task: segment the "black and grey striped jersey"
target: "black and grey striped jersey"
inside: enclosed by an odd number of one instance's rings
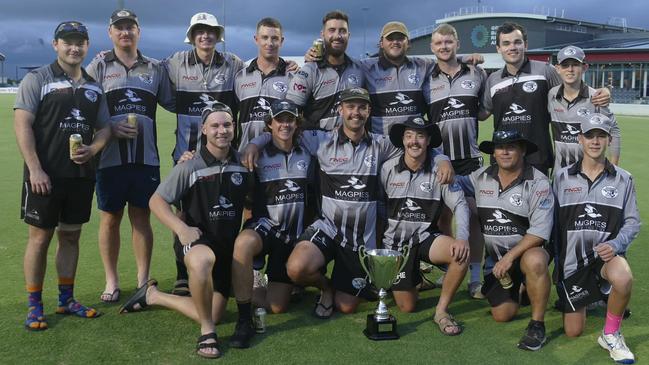
[[[548,177],[530,165],[526,165],[520,176],[507,187],[501,187],[498,177],[498,165],[491,165],[479,169],[467,176],[456,176],[456,180],[462,185],[466,193],[475,197],[482,233],[484,237],[486,251],[485,274],[489,274],[496,262],[520,242],[524,235],[530,234],[549,241],[553,224],[554,200]]]
[[[175,95],[177,120],[176,135],[176,144],[172,156],[176,162],[185,151],[199,150],[201,143],[201,113],[204,108],[212,105],[217,101],[228,105],[236,116],[237,108],[235,100],[234,86],[235,74],[244,67],[244,63],[235,55],[227,52],[223,53],[215,52],[210,68],[197,59],[195,50],[177,52],[163,61],[172,84]]]
[[[428,120],[438,124],[442,137],[442,145],[438,150],[448,156],[452,160],[457,160],[480,157],[481,155],[477,145],[478,131],[478,117],[479,105],[483,96],[487,75],[483,69],[461,63],[461,70],[455,75],[451,76],[442,72],[436,64],[423,86],[425,101],[428,106]]]
[[[581,147],[578,142],[578,136],[581,130],[581,122],[587,120],[597,113],[605,115],[613,121],[613,126],[610,132],[612,139],[611,145],[609,149],[611,155],[616,156],[620,156],[620,141],[621,137],[620,130],[614,116],[607,107],[597,107],[593,105],[590,99],[597,91],[583,83],[579,94],[575,100],[569,102],[564,98],[563,85],[556,86],[551,89],[548,94],[548,110],[551,116],[551,121],[554,143],[555,158],[553,171],[557,172],[560,168],[565,167],[574,163],[581,159],[583,153]]]
[[[360,61],[364,71],[368,91],[370,95],[372,108],[370,122],[370,130],[374,133],[388,135],[391,125],[405,121],[408,117],[417,116],[424,116],[426,109],[426,105],[422,91],[422,86],[430,71],[433,61],[429,59],[414,57],[407,57],[403,65],[397,66],[386,60],[382,55],[376,58],[369,58]]]
[[[362,68],[358,62],[345,55],[345,61],[342,65],[332,66],[326,60],[306,63],[290,80],[286,98],[292,101],[302,108],[305,120],[302,127],[304,130],[319,129],[330,131],[336,129],[341,123],[337,109],[339,92],[348,88],[365,86],[365,79]]]
[[[227,160],[223,162],[216,159],[203,145],[195,158],[176,165],[168,176],[164,178],[156,191],[167,203],[182,206],[187,225],[199,228],[207,239],[216,244],[217,248],[231,252],[237,235],[240,229],[243,209],[246,198],[252,190],[253,180],[252,174],[241,164],[236,151],[231,149]]]
[[[73,134],[80,134],[84,144],[90,145],[93,139],[94,131],[107,126],[109,115],[105,95],[100,84],[95,81],[82,67],[82,77],[76,82],[68,77],[55,60],[52,64],[40,67],[26,74],[20,84],[13,109],[24,109],[36,116],[32,125],[35,142],[35,149],[42,168],[50,178],[80,178],[95,179],[95,164],[93,159],[79,166],[70,159],[69,148],[69,137]],[[24,171],[24,179],[29,179],[29,172],[25,164]]]
[[[544,62],[526,59],[516,75],[509,74],[506,67],[489,75],[482,102],[482,106],[486,111],[493,112],[494,130],[511,129],[519,131],[527,138],[535,142],[539,150],[525,158],[529,163],[551,169],[553,165],[552,145],[550,137],[550,117],[547,107],[547,93],[553,87],[560,84],[561,80],[555,68]]]
[[[457,183],[440,185],[436,179],[437,167],[429,155],[424,165],[419,171],[412,171],[406,166],[403,153],[383,163],[380,178],[387,197],[387,212],[388,222],[383,239],[383,247],[398,250],[406,244],[410,247],[418,245],[435,233],[440,232],[436,225],[444,205],[448,206],[454,213],[456,224],[456,238],[460,240],[468,240],[469,212],[461,186]]]
[[[257,65],[257,60],[256,58],[251,61],[249,66],[240,70],[235,77],[235,84],[234,88],[239,111],[238,121],[239,127],[239,151],[241,152],[249,142],[251,140],[262,133],[265,127],[264,118],[270,111],[270,106],[274,100],[280,100],[284,99],[288,89],[289,75],[286,71],[286,62],[280,58],[279,63],[276,70],[267,75],[263,75]]]
[[[295,147],[288,153],[277,148],[271,141],[261,149],[255,170],[256,189],[254,193],[253,208],[253,218],[258,219],[263,217],[267,218],[272,226],[288,240],[293,241],[301,234],[304,228],[304,212],[307,199],[307,186],[313,178],[313,167],[311,155],[301,147]]]
[[[595,246],[605,242],[611,245],[617,254],[624,254],[633,240],[637,237],[640,229],[640,221],[633,178],[628,172],[606,161],[604,172],[592,183],[581,171],[581,159],[578,162],[557,172],[553,182],[553,189],[557,202],[557,216],[554,237],[555,252],[558,256],[560,278],[567,278],[576,271],[591,263],[596,259]]]
[[[101,83],[107,98],[108,107],[113,123],[126,119],[126,114],[135,113],[137,117],[138,134],[136,138],[130,139],[123,138],[111,140],[102,151],[99,161],[99,169],[118,165],[133,164],[159,166],[159,156],[157,144],[157,135],[156,112],[158,103],[167,109],[173,111],[175,107],[171,86],[165,69],[159,61],[143,56],[138,50],[138,57],[136,63],[128,69],[116,56],[113,50],[98,55],[87,67],[88,73]]]

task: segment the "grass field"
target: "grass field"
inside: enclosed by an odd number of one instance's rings
[[[362,304],[357,315],[336,314],[327,322],[309,316],[316,295],[312,288],[301,303],[292,306],[288,314],[267,316],[268,332],[254,339],[252,348],[246,350],[230,349],[226,345],[236,320],[236,307],[231,300],[223,323],[216,327],[223,344],[224,356],[219,362],[250,364],[335,364],[346,363],[417,364],[421,363],[454,364],[604,364],[613,362],[595,341],[603,324],[603,311],[589,318],[584,336],[571,340],[562,334],[561,314],[549,308],[546,319],[549,342],[541,351],[534,353],[518,350],[515,346],[530,318],[530,307],[523,309],[514,322],[497,324],[490,318],[487,301],[470,300],[464,283],[449,310],[465,325],[465,332],[459,337],[445,337],[431,321],[432,311],[439,295],[439,290],[423,292],[415,314],[398,313],[392,301],[387,302],[399,321],[400,341],[371,342],[362,335],[366,314],[375,308],[375,303]],[[0,285],[0,364],[29,363],[81,364],[92,363],[153,363],[166,364],[207,362],[194,355],[194,344],[199,332],[196,324],[172,311],[157,309],[126,315],[117,315],[117,305],[104,305],[98,298],[104,284],[103,271],[97,247],[98,214],[94,213],[89,224],[84,226],[75,295],[83,303],[95,306],[105,313],[101,318],[90,320],[54,315],[57,294],[54,261],[55,242],[51,247],[43,297],[50,329],[41,333],[26,332],[23,327],[26,305],[22,263],[28,227],[19,220],[20,188],[22,173],[22,161],[15,142],[12,109],[14,96],[2,94],[0,99],[0,202],[0,269],[3,278]],[[647,241],[647,233],[644,229],[627,254],[636,279],[630,307],[634,312],[629,320],[623,322],[623,333],[640,364],[649,361],[649,277]],[[647,118],[619,117],[623,137],[622,166],[636,176],[639,205],[643,222],[649,221],[649,170],[647,166],[649,125]],[[162,289],[170,289],[176,276],[169,231],[153,218],[155,243],[151,276],[158,279]],[[169,171],[175,121],[170,113],[159,111],[158,131],[164,176]],[[119,266],[122,282],[123,298],[129,297],[135,286],[135,266],[129,242],[123,244]],[[482,124],[481,137],[490,136],[491,127],[489,122]],[[121,237],[130,236],[125,223]],[[550,304],[557,298],[553,287]]]

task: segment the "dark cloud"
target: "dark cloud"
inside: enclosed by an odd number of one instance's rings
[[[196,12],[205,11],[213,13],[226,27],[227,49],[246,59],[254,57],[256,52],[252,39],[256,22],[262,17],[269,16],[278,18],[283,24],[286,39],[282,53],[286,55],[302,55],[313,39],[317,37],[321,26],[321,18],[328,10],[341,9],[349,14],[351,37],[348,53],[356,58],[366,51],[375,52],[379,32],[384,23],[391,20],[402,20],[411,30],[433,24],[435,20],[459,11],[461,6],[465,6],[462,12],[478,7],[497,12],[541,13],[575,19],[601,23],[608,23],[610,17],[626,18],[627,26],[649,28],[648,5],[645,0],[631,0],[621,3],[598,1],[576,0],[569,2],[562,0],[545,0],[542,6],[520,1],[459,0],[446,2],[421,0],[331,0],[326,2],[310,0],[286,0],[264,1],[242,0],[190,0],[186,1],[168,0],[95,1],[91,0],[25,0],[18,2],[4,2],[0,7],[0,51],[7,56],[5,71],[11,78],[16,65],[40,65],[51,61],[54,56],[50,44],[54,27],[62,20],[77,19],[87,24],[91,33],[91,55],[111,47],[106,32],[108,19],[112,11],[121,3],[138,14],[142,27],[141,50],[151,57],[162,58],[174,51],[188,47],[182,43],[190,17]]]

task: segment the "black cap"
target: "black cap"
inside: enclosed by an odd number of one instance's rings
[[[299,115],[299,110],[296,104],[289,100],[279,100],[279,99],[272,102],[271,105],[270,114],[271,118],[275,118],[279,115],[283,113],[288,113],[296,117]]]
[[[353,100],[363,100],[370,104],[370,97],[368,92],[365,88],[355,87],[353,88],[349,88],[344,90],[340,92],[339,97],[339,102],[343,102]]]
[[[498,130],[493,132],[492,141],[485,141],[481,142],[479,146],[479,150],[487,154],[493,154],[494,150],[497,145],[508,144],[518,142],[523,142],[526,146],[526,155],[536,152],[538,149],[537,145],[525,138],[519,131],[515,130]]]
[[[82,38],[87,40],[89,39],[88,32],[87,28],[81,23],[77,21],[64,21],[58,25],[55,29],[54,34],[54,39],[65,38],[71,36],[78,36]]]
[[[224,112],[228,114],[233,118],[233,114],[231,108],[227,105],[223,103],[216,101],[218,102],[215,102],[210,106],[205,107],[202,111],[202,123],[204,123],[208,116],[213,113],[216,112]]]
[[[403,136],[406,129],[425,130],[430,138],[430,147],[438,147],[442,142],[441,134],[438,126],[434,123],[425,121],[422,117],[409,117],[405,122],[401,123],[395,124],[390,128],[389,135],[390,140],[395,147],[402,148],[404,147],[403,142]]]
[[[118,9],[113,12],[110,18],[110,22],[109,25],[112,25],[119,21],[124,20],[128,20],[132,21],[139,26],[139,23],[136,14],[130,10],[126,9]]]

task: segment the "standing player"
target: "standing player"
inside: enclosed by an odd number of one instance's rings
[[[588,120],[593,113],[605,114],[614,124],[611,130],[612,142],[609,151],[611,163],[617,165],[620,153],[620,130],[614,117],[608,108],[594,106],[590,99],[597,91],[589,86],[582,80],[583,74],[588,70],[588,64],[584,63],[585,55],[581,48],[574,46],[567,46],[560,50],[557,56],[558,63],[555,67],[562,80],[562,84],[554,87],[548,92],[548,110],[551,116],[555,151],[554,169],[555,173],[561,168],[573,164],[582,157],[582,148],[577,141],[580,133],[581,121]]]
[[[612,164],[606,157],[606,150],[612,140],[613,121],[603,114],[594,113],[581,122],[581,132],[578,137],[583,156],[576,163],[557,172],[553,186],[558,208],[555,234],[556,260],[559,280],[557,291],[564,314],[563,319],[565,333],[570,337],[579,336],[583,331],[586,319],[586,305],[602,299],[602,292],[609,292],[605,325],[598,339],[600,346],[609,351],[611,357],[618,363],[629,364],[634,362],[634,356],[627,346],[620,331],[621,322],[630,298],[633,279],[630,267],[625,257],[632,240],[636,238],[640,228],[640,221],[633,178],[628,172]]]
[[[560,84],[561,81],[555,69],[549,64],[528,59],[525,54],[527,50],[527,33],[523,27],[515,23],[507,22],[498,27],[496,34],[497,50],[505,62],[505,67],[500,71],[496,71],[489,75],[485,89],[480,120],[485,120],[493,111],[494,117],[494,130],[506,129],[520,131],[524,137],[530,138],[534,137],[539,151],[526,157],[527,161],[540,171],[547,175],[553,164],[552,148],[549,132],[550,116],[547,110],[547,97],[549,89]],[[593,104],[601,106],[609,105],[610,93],[607,89],[599,89],[605,91],[599,93],[593,99]]]
[[[479,147],[482,152],[492,155],[497,164],[481,168],[467,176],[459,176],[458,180],[467,185],[464,190],[475,197],[487,254],[484,267],[485,282],[482,291],[490,303],[492,316],[498,323],[512,320],[517,313],[519,306],[520,286],[524,283],[532,305],[532,317],[518,345],[520,349],[538,351],[546,341],[544,318],[550,287],[550,279],[548,271],[549,254],[543,247],[544,242],[549,239],[552,228],[554,200],[548,178],[525,160],[525,155],[534,153],[537,149],[536,145],[526,139],[517,130],[501,130],[493,132],[493,141],[483,141]]]
[[[132,229],[132,240],[137,266],[137,287],[144,285],[149,278],[153,239],[148,201],[160,182],[159,161],[157,142],[156,111],[158,103],[173,111],[173,103],[169,81],[164,67],[156,60],[143,56],[138,49],[140,30],[137,16],[131,10],[119,9],[111,15],[108,33],[114,48],[96,57],[87,68],[88,73],[101,83],[106,94],[114,137],[102,152],[97,173],[97,199],[100,212],[99,245],[105,272],[106,284],[100,299],[105,302],[117,302],[120,296],[120,289],[117,265],[120,247],[120,226],[125,206],[128,201],[128,214]],[[137,118],[134,125],[129,124],[126,117],[130,112]]]
[[[459,175],[468,175],[482,166],[482,157],[477,144],[479,107],[487,77],[485,71],[480,68],[458,62],[457,51],[460,47],[456,29],[448,24],[441,24],[433,31],[431,39],[431,50],[438,61],[423,86],[425,102],[428,106],[428,119],[437,124],[441,132],[442,146],[439,151],[450,158],[455,173]],[[484,244],[474,198],[468,196],[466,200],[471,212],[470,221],[470,237],[471,253],[469,269],[470,275],[468,287],[470,296],[477,299],[482,299],[480,274],[484,248]],[[444,234],[451,235],[451,211],[444,207],[440,218],[439,227]]]
[[[181,246],[176,249],[176,256],[182,258],[189,272],[189,285],[192,294],[191,298],[163,293],[157,289],[155,280],[150,280],[131,297],[119,311],[123,313],[136,311],[151,305],[160,305],[177,311],[199,323],[201,334],[198,340],[197,353],[201,357],[213,358],[221,356],[215,326],[223,315],[231,288],[231,269],[233,245],[240,226],[244,201],[251,188],[252,178],[245,168],[240,164],[237,152],[230,146],[234,136],[234,120],[232,112],[227,105],[217,102],[203,112],[202,133],[207,137],[196,158],[177,165],[160,185],[150,200],[151,211],[178,236]],[[184,220],[173,213],[171,204],[183,204]]]
[[[322,129],[328,131],[335,130],[341,123],[337,111],[338,94],[345,89],[365,86],[365,81],[362,69],[359,63],[347,56],[346,51],[350,35],[348,25],[348,16],[340,11],[333,11],[326,14],[322,21],[323,27],[320,34],[324,43],[324,54],[319,61],[306,63],[294,76],[290,82],[286,98],[302,107],[305,120],[303,129]]]
[[[286,271],[286,263],[297,239],[303,231],[307,183],[313,178],[312,170],[311,155],[297,144],[301,120],[297,105],[287,100],[277,100],[272,103],[270,112],[265,118],[266,125],[271,134],[272,140],[261,150],[255,173],[255,196],[253,200],[253,218],[244,224],[245,229],[240,233],[235,242],[232,269],[233,287],[239,313],[239,317],[234,334],[229,342],[232,347],[246,348],[255,332],[251,322],[251,305],[253,293],[253,258],[264,258],[268,255],[266,272],[269,281],[267,290],[261,302],[254,304],[268,309],[273,313],[285,312],[289,303],[293,285]]]
[[[79,241],[82,225],[89,220],[94,189],[95,170],[92,159],[103,147],[110,137],[110,129],[107,124],[109,117],[104,93],[100,85],[88,75],[81,65],[87,53],[89,42],[87,27],[76,21],[65,21],[56,27],[52,44],[58,58],[52,63],[32,71],[25,76],[20,85],[14,107],[14,125],[18,146],[25,162],[22,198],[21,217],[29,226],[28,240],[24,258],[24,269],[29,311],[25,323],[27,330],[44,330],[48,328],[43,309],[42,291],[49,245],[56,229],[59,240],[56,255],[56,264],[59,286],[59,297],[56,312],[60,314],[71,314],[85,318],[93,318],[100,315],[96,310],[82,305],[74,299],[73,290],[79,253]],[[80,146],[73,150],[69,141],[72,134],[81,134],[82,141]]]
[[[392,288],[395,301],[401,310],[405,312],[414,311],[418,295],[416,287],[422,281],[419,269],[419,260],[445,267],[446,271],[440,297],[433,318],[442,333],[450,336],[459,335],[463,329],[448,312],[448,307],[456,291],[466,274],[469,255],[468,232],[469,211],[459,184],[441,185],[435,179],[437,167],[433,162],[431,147],[438,146],[442,141],[439,130],[434,123],[425,123],[421,117],[414,117],[401,124],[396,124],[391,127],[390,138],[393,144],[404,152],[385,162],[381,170],[381,182],[387,196],[388,225],[383,240],[383,247],[399,251],[406,244],[411,250],[403,272],[398,273],[398,281]],[[456,217],[457,239],[441,234],[436,223],[444,203],[452,208]]]

